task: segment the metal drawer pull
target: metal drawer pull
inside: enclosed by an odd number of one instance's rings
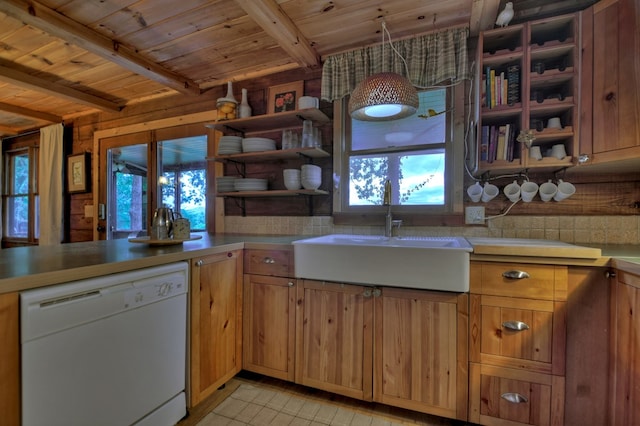
[[[502,325],[503,327],[511,330],[518,331],[528,330],[530,327],[526,323],[519,321],[504,321]]]
[[[513,392],[509,392],[501,395],[501,399],[502,398],[509,402],[514,403],[526,403],[528,402],[528,398],[518,393]]]
[[[263,261],[266,264],[275,264],[275,260],[274,259],[269,257],[265,257]]]
[[[521,279],[530,278],[530,276],[527,272],[514,270],[509,270],[511,271],[506,271],[502,273],[502,276],[509,279]]]

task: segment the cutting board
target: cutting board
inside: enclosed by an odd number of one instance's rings
[[[575,245],[558,241],[535,239],[503,238],[494,238],[468,237],[467,239],[474,249],[473,254],[480,254],[522,256],[574,258],[596,259],[601,257],[601,249]]]

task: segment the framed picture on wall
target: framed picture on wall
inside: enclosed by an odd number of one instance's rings
[[[81,154],[71,155],[67,157],[67,174],[68,192],[71,193],[89,192],[90,174],[90,158],[89,153],[83,153]]]
[[[268,104],[267,113],[270,114],[288,111],[294,111],[298,109],[297,106],[298,99],[303,95],[304,81],[300,81],[269,87],[268,92]]]

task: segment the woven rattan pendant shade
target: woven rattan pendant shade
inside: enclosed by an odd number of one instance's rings
[[[388,121],[407,117],[415,113],[419,105],[418,93],[411,82],[399,74],[390,72],[383,72],[368,77],[356,86],[350,97],[349,106],[350,115],[354,119],[365,121]]]

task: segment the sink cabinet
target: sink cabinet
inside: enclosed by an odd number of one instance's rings
[[[437,292],[384,287],[380,288],[310,280],[300,280],[298,295],[296,382],[305,385],[356,398],[462,420],[467,419],[467,363],[468,295],[463,293]]]
[[[20,393],[20,336],[19,313],[19,294],[15,292],[11,293],[0,294],[0,359],[3,359],[0,363],[0,413],[2,413],[2,424],[9,426],[16,426],[20,425],[21,408]]]
[[[471,262],[470,301],[469,365],[470,383],[469,388],[470,398],[469,421],[483,425],[522,424],[546,424],[564,425],[565,355],[566,321],[566,301],[568,281],[568,266],[507,263]]]
[[[373,288],[361,286],[310,280],[300,280],[297,290],[297,301],[299,308],[297,320],[296,371],[296,383],[371,402],[372,392],[373,300],[372,295]]]
[[[242,271],[243,259],[241,249],[207,256],[198,257],[191,260],[190,331],[191,341],[190,362],[190,407],[195,406],[234,376],[242,369]]]
[[[382,288],[380,296],[374,298],[375,319],[374,332],[374,400],[386,404],[441,416],[463,420],[467,420],[468,358],[467,342],[468,330],[468,294],[389,288]]]
[[[244,264],[245,270],[243,291],[244,295],[243,342],[243,369],[288,381],[294,381],[295,350],[296,280],[292,278],[293,272],[292,249],[265,250],[253,249],[246,249],[244,253]]]

